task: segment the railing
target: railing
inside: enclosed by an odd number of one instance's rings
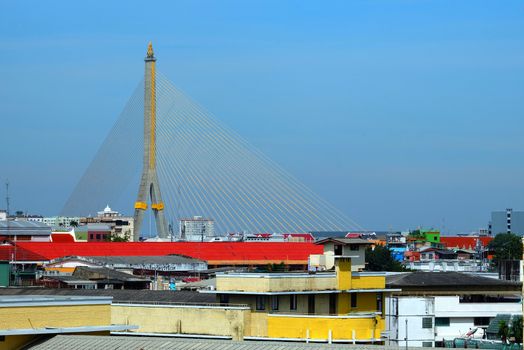
[[[117,299],[113,299],[113,305],[153,305],[160,306],[164,305],[173,306],[178,306],[201,307],[226,307],[245,308],[249,308],[249,304],[242,304],[220,303],[210,303],[188,302],[177,302],[155,301],[121,301]]]

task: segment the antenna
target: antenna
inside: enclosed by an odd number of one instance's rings
[[[10,203],[9,192],[9,182],[7,179],[5,184],[6,188],[6,213],[7,219],[9,216],[9,207]]]

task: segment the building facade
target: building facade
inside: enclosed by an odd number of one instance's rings
[[[489,222],[488,231],[490,235],[495,235],[501,233],[507,233],[512,232],[520,235],[524,235],[524,211],[515,211],[509,208],[504,211],[495,211],[491,213],[491,221]]]
[[[181,240],[206,242],[211,240],[215,237],[214,226],[214,220],[208,218],[204,218],[200,216],[194,216],[191,218],[184,218],[179,220],[179,236]]]
[[[225,304],[229,303],[247,305],[251,311],[250,319],[251,336],[261,337],[269,339],[295,339],[317,341],[335,341],[353,343],[384,343],[385,317],[384,300],[392,291],[385,288],[385,274],[379,273],[351,272],[351,257],[338,256],[335,260],[335,273],[327,272],[310,274],[306,273],[231,273],[217,274],[215,291],[202,291],[202,293],[216,293],[217,302]]]

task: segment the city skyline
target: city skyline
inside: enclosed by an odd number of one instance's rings
[[[446,229],[450,234],[486,227],[490,212],[507,208],[522,209],[524,165],[517,161],[523,157],[521,100],[524,90],[519,83],[524,74],[518,42],[522,39],[522,11],[517,2],[508,2],[504,8],[493,2],[481,10],[472,3],[426,2],[395,1],[393,6],[386,3],[335,3],[328,8],[310,3],[296,5],[271,3],[247,6],[230,1],[223,6],[209,2],[194,24],[183,18],[185,10],[193,20],[200,7],[182,2],[155,17],[155,24],[141,32],[148,19],[134,4],[125,9],[110,4],[104,13],[97,13],[97,6],[47,4],[33,14],[17,4],[4,4],[11,9],[0,14],[2,39],[7,43],[0,49],[0,73],[12,83],[0,87],[4,107],[0,145],[5,152],[0,167],[0,176],[11,183],[11,209],[47,215],[57,214],[108,132],[140,78],[144,44],[151,39],[162,56],[161,69],[206,108],[324,198],[368,229],[409,229],[419,225]],[[114,23],[110,20],[120,9],[125,13]],[[408,30],[419,24],[420,33]],[[433,17],[446,16],[442,23]]]

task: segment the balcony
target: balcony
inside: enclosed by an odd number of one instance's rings
[[[272,338],[301,339],[309,339],[313,341],[339,341],[360,343],[381,342],[381,334],[384,330],[385,326],[385,322],[378,313],[358,313],[346,315],[326,316],[328,315],[300,315],[280,314],[275,313],[267,315],[267,337]]]

